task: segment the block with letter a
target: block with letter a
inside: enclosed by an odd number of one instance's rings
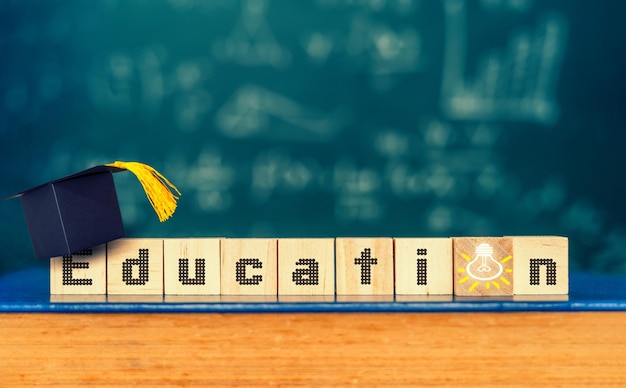
[[[334,246],[335,242],[333,238],[314,238],[306,239],[287,238],[278,240],[278,295],[334,295],[335,291],[334,254]]]

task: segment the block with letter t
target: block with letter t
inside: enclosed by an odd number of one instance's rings
[[[394,295],[394,269],[393,240],[389,238],[336,238],[336,280],[337,295]]]

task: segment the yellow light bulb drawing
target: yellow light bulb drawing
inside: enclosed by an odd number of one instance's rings
[[[457,267],[458,279],[458,284],[469,284],[463,291],[459,291],[459,295],[463,295],[462,292],[466,292],[468,295],[473,292],[477,292],[484,295],[506,295],[512,291],[512,281],[511,277],[513,271],[511,261],[513,257],[510,253],[510,249],[504,248],[498,243],[495,247],[490,243],[483,242],[477,245],[472,244],[475,251],[473,258],[461,251],[459,256],[468,263]]]
[[[471,277],[477,280],[484,281],[492,280],[497,278],[503,273],[503,266],[493,258],[493,247],[487,243],[481,243],[476,248],[476,257],[466,265],[466,273]]]

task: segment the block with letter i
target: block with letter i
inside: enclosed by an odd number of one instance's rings
[[[220,295],[220,238],[188,238],[186,239],[164,239],[164,294],[169,295]]]
[[[107,286],[109,295],[163,295],[163,239],[123,238],[107,243]]]
[[[58,294],[65,295],[106,295],[106,243],[96,247],[82,250],[73,254],[60,257],[51,258],[50,265],[50,293],[54,295]]]
[[[483,237],[467,237],[465,238],[453,238],[453,250],[454,295],[459,296],[512,296],[514,289],[514,260],[513,243],[511,238]]]
[[[277,240],[260,238],[238,239],[232,239],[226,238],[221,241],[221,295],[277,295]]]
[[[278,295],[307,295],[311,296],[324,295],[334,295],[335,291],[335,265],[334,246],[335,242],[333,238],[320,238],[304,239],[289,238],[278,240]]]
[[[396,294],[401,295],[452,295],[453,290],[452,279],[452,238],[394,238],[395,250],[395,278]]]
[[[558,237],[546,236],[528,237],[512,237],[515,256],[514,272],[515,276],[515,282],[514,291],[516,295],[568,295],[568,237]]]
[[[394,295],[394,273],[393,240],[389,238],[336,238],[336,280],[337,295]]]

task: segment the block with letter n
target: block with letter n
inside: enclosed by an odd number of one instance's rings
[[[514,294],[519,295],[567,295],[569,290],[568,245],[568,238],[553,236],[529,236],[527,237],[512,237],[515,257],[515,287]]]

